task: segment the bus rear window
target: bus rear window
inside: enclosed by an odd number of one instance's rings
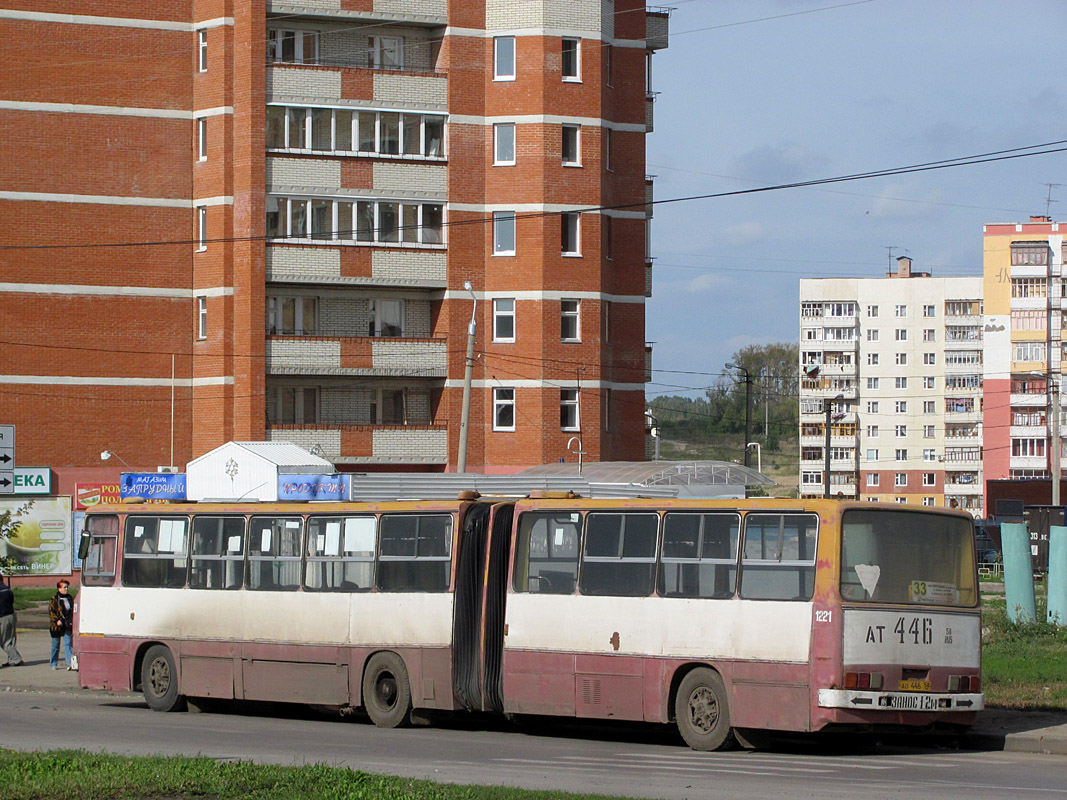
[[[843,600],[855,602],[939,605],[969,608],[977,603],[976,574],[972,541],[972,522],[960,517],[911,511],[872,510],[847,510],[843,516],[842,534],[841,595]]]

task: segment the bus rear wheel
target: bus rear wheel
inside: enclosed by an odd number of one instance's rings
[[[411,694],[407,671],[402,659],[394,653],[384,652],[372,656],[365,671],[362,690],[365,709],[371,720],[379,727],[388,728],[405,727],[410,724],[410,714],[412,707]]]
[[[142,693],[151,710],[162,712],[181,710],[185,704],[184,698],[178,692],[178,676],[174,659],[168,647],[161,645],[154,645],[146,652],[142,663],[141,676]]]
[[[693,750],[710,751],[725,749],[733,749],[736,743],[732,730],[725,686],[719,673],[707,668],[697,668],[688,673],[680,684],[675,702],[676,725],[683,739]]]

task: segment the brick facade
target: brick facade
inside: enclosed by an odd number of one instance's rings
[[[18,247],[0,253],[0,337],[5,343],[0,422],[18,426],[18,463],[69,469],[98,467],[100,450],[111,449],[137,470],[184,463],[230,439],[282,439],[320,447],[344,469],[401,464],[442,470],[456,465],[471,283],[478,299],[468,470],[509,471],[566,457],[572,431],[561,427],[561,391],[578,391],[581,442],[589,460],[643,459],[644,299],[648,292],[644,152],[646,108],[646,11],[634,0],[300,0],[274,16],[260,0],[111,0],[29,0],[0,19],[21,75],[0,92],[0,243]],[[493,123],[515,124],[515,164],[494,166]],[[493,341],[493,299],[514,298],[514,341]],[[492,217],[503,210],[516,213],[514,253],[495,254]],[[514,79],[494,77],[494,37],[514,37]],[[494,430],[494,388],[514,390],[514,430]],[[267,141],[268,105],[284,117],[289,144],[281,149]],[[576,252],[564,253],[561,214],[580,210]],[[566,342],[560,328],[565,303],[577,303],[579,336]],[[577,126],[578,160],[563,165],[563,125]],[[576,40],[576,61],[566,61],[563,40]],[[600,213],[596,208],[629,204],[633,208]]]

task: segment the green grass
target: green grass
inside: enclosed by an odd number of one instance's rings
[[[16,611],[23,610],[41,602],[48,602],[56,592],[56,588],[27,588],[13,587],[14,599],[14,606]],[[72,597],[76,596],[77,592],[77,588],[71,587],[69,592]]]
[[[1067,710],[1067,626],[1057,626],[1044,622],[1046,611],[1044,587],[1039,587],[1036,593],[1036,614],[1038,622],[1026,625],[1012,623],[1008,619],[1004,594],[983,596],[983,689],[987,705],[1010,708]]]
[[[350,769],[319,765],[296,767],[258,765],[247,762],[221,762],[205,757],[133,757],[93,754],[80,751],[55,751],[47,753],[23,753],[0,750],[0,793],[7,800],[87,800],[99,798],[121,798],[181,800],[188,798],[216,798],[220,800],[274,800],[278,798],[300,798],[304,800],[508,800],[590,799],[603,797],[500,787],[457,786],[371,774]]]

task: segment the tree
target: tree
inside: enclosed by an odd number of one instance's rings
[[[729,411],[723,414],[722,424],[723,432],[743,431],[745,395],[744,371],[747,370],[752,379],[753,410],[753,437],[761,437],[767,450],[777,450],[780,438],[795,436],[799,422],[798,388],[799,370],[799,346],[791,343],[775,343],[768,345],[749,345],[735,352],[730,363],[740,368],[730,374],[734,379],[729,390],[732,400]],[[735,419],[741,420],[739,428]]]

